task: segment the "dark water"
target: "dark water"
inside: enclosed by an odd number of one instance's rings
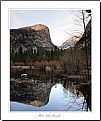
[[[84,82],[86,80],[80,79],[72,79],[74,78],[68,79],[67,74],[66,74],[63,72],[58,72],[60,71],[55,72],[51,72],[47,71],[49,72],[43,71],[41,71],[29,69],[11,69],[10,72],[10,78],[16,79],[20,79],[21,78],[21,74],[25,74],[26,73],[28,77],[28,79],[30,79],[39,80],[40,82],[47,83],[64,83],[64,87],[68,82],[68,85],[76,85],[80,83],[80,82]]]
[[[52,72],[40,71],[36,70],[38,71],[27,69],[11,69],[10,78],[16,79],[20,79],[21,78],[21,74],[25,74],[26,73],[28,77],[28,79],[38,80],[40,83],[55,83],[53,84],[58,83],[60,83],[65,82],[63,81],[68,79],[65,77],[60,77],[62,78],[58,77],[63,73],[61,72]]]
[[[79,84],[86,81],[81,79],[76,78],[76,79],[73,78],[69,79],[67,75],[63,72],[51,72],[41,71],[29,69],[11,69],[10,72],[10,99],[11,101],[15,101],[19,102],[28,103],[30,104],[31,101],[35,101],[36,100],[42,102],[46,105],[48,103],[49,99],[50,92],[53,85],[57,83],[61,83],[63,86],[63,87],[76,95],[77,95],[77,88]],[[25,81],[21,80],[21,74],[27,74],[28,76],[28,80],[24,82]],[[82,97],[82,93],[80,92],[79,93]],[[91,102],[91,99],[90,100]]]

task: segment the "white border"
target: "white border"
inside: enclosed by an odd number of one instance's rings
[[[100,25],[100,5],[99,1],[55,1],[1,1],[1,119],[4,120],[15,120],[13,119],[19,120],[23,119],[24,120],[54,120],[63,120],[61,119],[68,120],[99,120],[100,118],[100,94],[99,96],[100,90]],[[9,55],[10,53],[9,30],[9,23],[8,21],[9,15],[8,13],[9,9],[19,9],[24,8],[32,8],[36,9],[41,8],[51,9],[52,8],[57,8],[62,9],[60,8],[69,9],[73,8],[91,9],[93,10],[92,19],[92,68],[93,66],[92,73],[92,87],[93,85],[92,92],[92,112],[10,112],[9,109],[9,77],[10,71],[9,73],[10,67],[10,59]],[[55,117],[51,116],[54,115],[52,114],[61,115],[57,117]],[[50,117],[50,118],[45,115],[48,114],[52,117]],[[38,116],[41,114],[42,115],[43,113],[44,117],[40,116],[42,117]]]

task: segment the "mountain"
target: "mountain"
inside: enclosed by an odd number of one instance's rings
[[[46,48],[44,49],[50,50],[54,49],[54,45],[51,40],[49,29],[47,26],[40,24],[36,24],[36,25],[24,27],[16,29],[10,29],[10,35],[11,49],[11,53],[13,49],[14,52],[18,52],[19,48],[22,47],[22,50],[25,51],[29,49],[33,48],[33,50],[37,50],[38,47]]]
[[[62,45],[62,46],[57,47],[61,49],[65,50],[63,49],[68,49],[68,48],[76,46],[77,47],[84,48],[85,47],[85,43],[84,38],[85,40],[84,33],[79,33],[79,34],[71,37],[65,41]],[[91,48],[91,19],[86,26],[85,33],[86,31],[86,38],[87,46],[90,50]]]
[[[65,49],[67,49],[71,47],[75,47],[74,46],[81,38],[83,34],[81,33],[79,33],[79,34],[71,37],[63,43],[61,47],[58,47],[64,50]]]

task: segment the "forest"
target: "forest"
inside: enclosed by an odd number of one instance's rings
[[[29,50],[24,52],[22,51],[22,47],[20,47],[18,52],[14,53],[12,49],[11,56],[11,66],[34,66],[35,69],[38,69],[42,71],[45,71],[46,67],[48,66],[52,72],[53,71],[59,70],[63,71],[69,75],[72,74],[85,74],[86,72],[86,64],[85,60],[86,60],[85,52],[85,48],[81,48],[74,46],[76,47],[72,47],[68,49],[64,50],[57,48],[57,46],[55,46],[55,49],[50,51],[46,50],[44,49],[46,48],[38,47],[37,52],[35,49],[33,53],[33,49],[29,49]],[[90,51],[89,49],[88,61],[89,67],[91,66],[90,55]]]

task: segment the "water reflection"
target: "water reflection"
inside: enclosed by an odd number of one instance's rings
[[[47,104],[46,105],[39,108],[40,107],[37,107],[29,105],[25,105],[21,103],[13,102],[11,100],[10,106],[10,110],[13,111],[85,111],[86,107],[86,102],[84,105],[84,99],[78,96],[77,96],[70,92],[65,89],[61,84],[58,83],[56,84],[53,86],[52,85],[51,91],[49,95],[49,100]]]
[[[10,85],[10,99],[11,101],[15,101],[24,103],[38,106],[46,105],[48,103],[49,99],[50,89],[51,91],[52,86],[56,84],[57,83],[61,83],[63,86],[64,87],[71,92],[74,92],[72,93],[76,94],[76,85],[78,85],[78,81],[69,81],[67,75],[61,72],[52,72],[38,71],[27,69],[11,69],[10,78],[11,76]],[[28,80],[21,80],[21,74],[22,74],[25,73],[28,75]],[[82,96],[81,93],[80,95]]]
[[[33,80],[37,79],[42,81],[40,82],[46,82],[47,83],[48,82],[53,83],[55,79],[56,73],[43,71],[37,71],[39,70],[36,71],[28,69],[11,69],[11,71],[10,78],[19,79],[21,78],[21,74],[26,73],[27,73],[28,77],[28,79],[35,79]]]

